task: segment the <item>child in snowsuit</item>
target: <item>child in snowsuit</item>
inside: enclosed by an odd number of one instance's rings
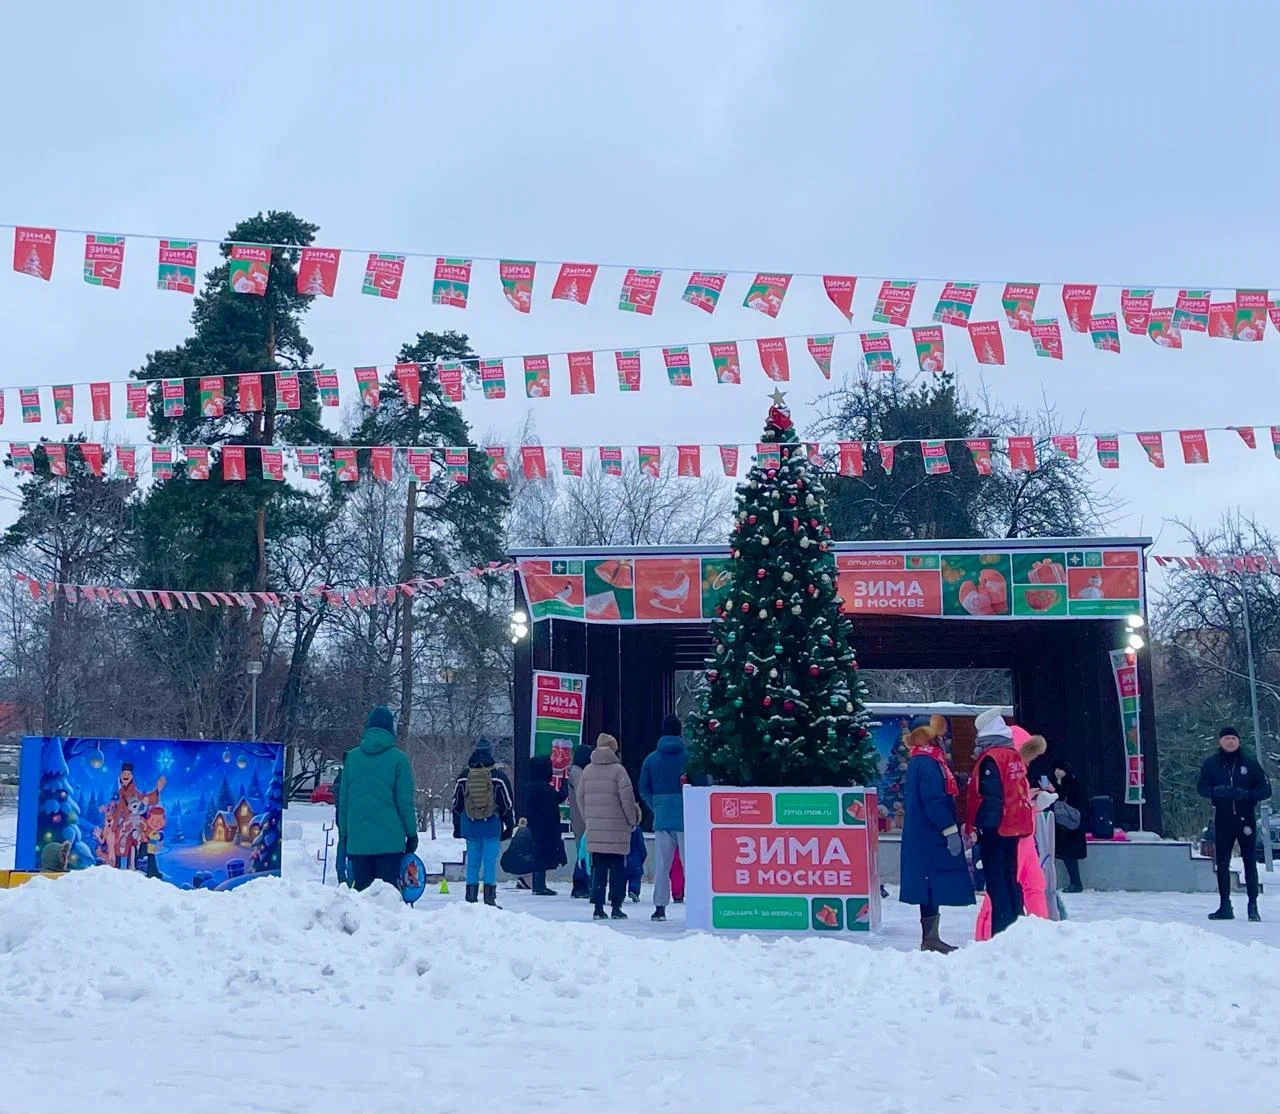
[[[636,903],[640,898],[644,867],[647,856],[647,850],[642,828],[638,825],[632,830],[630,848],[625,863],[628,892],[631,902]]]

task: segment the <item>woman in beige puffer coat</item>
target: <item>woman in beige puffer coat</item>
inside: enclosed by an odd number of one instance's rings
[[[622,907],[626,886],[624,866],[633,828],[639,823],[641,814],[630,778],[620,761],[618,740],[611,735],[601,734],[587,766],[581,773],[577,790],[577,800],[586,823],[587,848],[592,857],[591,867],[593,919],[605,919],[604,903],[607,884],[613,919],[627,919]]]

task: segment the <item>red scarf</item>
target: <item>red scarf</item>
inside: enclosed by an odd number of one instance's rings
[[[958,785],[941,747],[935,743],[923,746],[912,747],[910,751],[911,757],[924,756],[934,759],[943,771],[947,793],[954,798],[958,798],[959,792]]]

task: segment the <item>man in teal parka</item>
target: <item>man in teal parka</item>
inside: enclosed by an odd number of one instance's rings
[[[338,825],[350,864],[355,890],[366,890],[376,878],[396,886],[402,856],[416,850],[418,843],[414,780],[407,756],[396,744],[393,713],[384,705],[372,709],[359,745],[348,752],[345,759],[338,793]]]

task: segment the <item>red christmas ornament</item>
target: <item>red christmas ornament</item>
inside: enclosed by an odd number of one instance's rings
[[[747,662],[744,666],[744,672],[748,675],[754,675],[756,668],[755,664],[751,662]]]
[[[772,480],[776,478],[777,473],[775,469],[769,469],[766,474],[768,479]]]
[[[719,675],[718,670],[714,669],[710,669],[707,673],[708,680],[713,682],[717,680]]]
[[[809,672],[811,676],[816,677],[820,676],[820,668],[816,663],[809,666]]]
[[[783,708],[784,712],[790,713],[794,708],[794,702],[790,700],[784,701]]]
[[[708,726],[711,731],[714,732],[718,731],[720,725],[719,721],[715,719],[708,720]]]
[[[788,497],[788,504],[794,506],[797,502],[797,496],[793,494]]]
[[[747,522],[752,525],[756,524],[757,520],[757,516],[753,514],[753,515],[748,516]]]
[[[757,579],[764,579],[766,575],[766,570],[763,568],[759,568],[756,573]]]
[[[741,604],[741,610],[744,614],[749,613],[750,609],[750,603],[745,601]]]
[[[780,610],[784,607],[784,601],[780,600],[780,599],[775,601],[775,609]]]
[[[809,524],[811,528],[817,529],[819,526],[819,522],[815,519],[811,519]]]
[[[770,696],[765,695],[762,702],[765,707],[771,706],[772,701]]]
[[[858,730],[858,739],[865,739],[868,735],[867,729],[859,727]]]
[[[789,459],[791,455],[791,450],[788,448],[783,448],[781,454],[783,459]]]
[[[799,520],[795,519],[791,519],[791,525],[793,534],[798,533],[801,527]]]

